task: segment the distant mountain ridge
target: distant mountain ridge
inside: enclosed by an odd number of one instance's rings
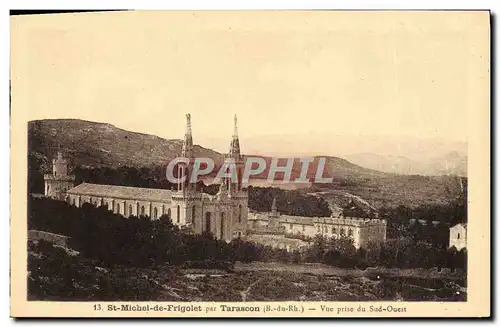
[[[467,156],[459,154],[456,150],[440,156],[429,157],[426,161],[413,159],[403,156],[381,155],[370,153],[360,153],[343,156],[344,158],[360,166],[385,172],[407,175],[415,175],[415,174],[431,176],[448,175],[467,176]]]

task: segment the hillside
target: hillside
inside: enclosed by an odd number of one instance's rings
[[[54,156],[59,147],[75,166],[89,166],[93,167],[106,166],[110,167],[131,166],[138,167],[157,166],[166,164],[181,152],[182,143],[180,139],[167,140],[153,135],[144,134],[127,131],[116,127],[110,124],[92,122],[74,119],[56,119],[52,120],[39,120],[29,122],[28,130],[29,150],[50,158]],[[220,153],[195,145],[195,156],[208,157],[218,161],[222,159]]]
[[[42,164],[42,169],[50,169],[46,165],[60,148],[74,166],[100,167],[104,166],[115,168],[122,166],[144,167],[163,166],[180,154],[183,142],[179,139],[165,139],[152,135],[127,131],[108,124],[72,119],[54,119],[52,120],[39,120],[29,122],[28,131],[29,149],[30,155],[36,157]],[[326,157],[325,172],[324,176],[347,177],[358,177],[381,176],[386,174],[373,170],[360,167],[340,158],[334,157]],[[218,166],[222,163],[223,157],[221,153],[195,145],[195,156],[212,158]],[[292,175],[292,179],[300,177],[300,162],[296,158]],[[310,166],[308,177],[313,178],[315,174],[318,162],[316,159]],[[258,176],[258,178],[267,178],[268,169]],[[263,157],[269,166],[271,157]],[[244,151],[244,140],[240,140]]]

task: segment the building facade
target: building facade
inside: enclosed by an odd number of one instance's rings
[[[450,228],[449,241],[449,247],[453,247],[453,246],[459,251],[462,249],[467,247],[467,224],[465,223],[460,223],[456,225],[455,225]]]
[[[242,178],[244,163],[240,151],[236,117],[234,121],[234,130],[229,150],[225,157],[225,164],[235,166],[236,178],[223,177],[219,191],[215,196],[201,192],[196,187],[196,183],[190,183],[189,180],[193,172],[194,160],[194,147],[191,126],[191,118],[188,113],[181,157],[189,159],[187,163],[177,165],[177,177],[186,176],[185,182],[178,182],[177,190],[154,189],[84,183],[75,187],[67,181],[74,181],[74,177],[67,176],[67,163],[59,154],[52,175],[46,175],[46,196],[55,195],[73,205],[80,207],[86,202],[97,206],[103,206],[116,213],[127,217],[132,216],[146,216],[152,219],[158,219],[163,215],[168,215],[174,224],[184,229],[189,229],[196,233],[211,232],[216,238],[227,241],[240,237],[244,237],[247,233],[248,201],[248,192],[242,188]]]
[[[305,217],[299,216],[281,215],[277,212],[275,199],[273,201],[272,210],[269,214],[255,213],[250,213],[248,220],[248,230],[250,235],[261,235],[259,236],[254,236],[255,241],[261,243],[265,241],[266,245],[290,249],[306,246],[316,235],[320,235],[324,237],[338,239],[336,238],[347,237],[353,239],[353,245],[357,248],[366,248],[372,243],[382,243],[386,241],[386,231],[387,227],[386,220],[349,217],[345,217],[341,214],[336,216],[328,217]],[[289,243],[291,239],[297,240],[294,245]]]

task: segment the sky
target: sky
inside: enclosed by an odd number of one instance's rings
[[[308,154],[333,154],[377,151],[390,153],[415,151],[404,140],[447,143],[450,147],[467,142],[467,123],[472,101],[470,84],[478,58],[474,48],[478,33],[474,28],[474,14],[449,12],[413,13],[309,11],[311,12],[111,12],[104,13],[22,16],[11,17],[11,52],[12,110],[24,110],[30,119],[73,118],[110,123],[123,129],[156,135],[165,138],[183,138],[186,112],[192,115],[194,142],[221,151],[227,150],[232,132],[233,115],[237,113],[242,151],[263,154],[287,153]]]

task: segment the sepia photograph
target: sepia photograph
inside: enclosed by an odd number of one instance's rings
[[[249,316],[434,316],[489,315],[490,214],[489,183],[489,32],[489,11],[394,12],[344,11],[120,11],[11,16],[11,74],[10,79],[12,148],[11,289],[19,290],[12,300],[14,316],[101,316]]]

